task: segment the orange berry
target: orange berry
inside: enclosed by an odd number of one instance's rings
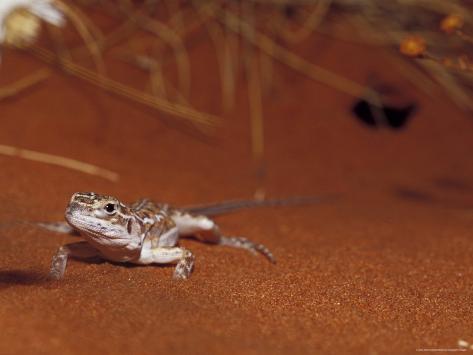
[[[441,30],[448,34],[452,34],[453,33],[457,30],[463,27],[464,21],[462,16],[450,14],[441,20],[440,26]]]
[[[419,57],[423,55],[425,53],[426,49],[426,45],[425,40],[420,36],[414,35],[406,37],[401,43],[400,46],[400,52],[405,55],[407,56],[414,57]]]

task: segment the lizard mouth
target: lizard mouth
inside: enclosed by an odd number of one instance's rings
[[[76,226],[74,222],[76,220],[73,216],[73,214],[71,210],[70,206],[68,206],[65,211],[65,215],[64,216],[67,223],[74,227]]]
[[[70,213],[66,210],[65,218],[68,224],[70,224],[74,229],[78,230],[81,235],[89,237],[97,241],[101,241],[107,243],[116,242],[120,243],[129,239],[126,237],[121,237],[121,230],[102,224],[100,219],[85,220],[72,212]]]

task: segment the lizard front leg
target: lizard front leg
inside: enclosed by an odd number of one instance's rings
[[[195,259],[194,255],[187,249],[180,247],[160,247],[148,248],[146,244],[142,249],[140,257],[135,263],[140,264],[150,264],[152,263],[165,264],[177,262],[173,277],[176,279],[187,279],[192,272]]]
[[[86,259],[94,257],[99,256],[99,254],[97,250],[84,241],[81,242],[71,243],[60,247],[55,255],[53,256],[50,269],[49,276],[50,279],[58,280],[63,278],[66,269],[68,258],[70,257],[78,259]]]
[[[243,237],[229,237],[222,235],[218,226],[213,220],[205,216],[197,216],[178,210],[174,210],[171,216],[177,226],[180,236],[193,236],[204,242],[223,245],[232,247],[245,249],[254,254],[258,252],[262,254],[266,257],[273,263],[275,263],[275,258],[268,248],[261,244],[255,243]]]

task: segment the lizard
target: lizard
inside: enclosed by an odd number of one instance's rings
[[[322,198],[314,197],[298,197],[281,200],[238,200],[210,205],[176,208],[164,203],[153,202],[149,199],[141,199],[130,205],[126,205],[114,197],[90,192],[78,192],[73,194],[65,211],[66,224],[60,223],[43,223],[39,225],[45,228],[61,232],[78,233],[85,240],[61,246],[52,259],[49,276],[52,279],[58,280],[63,278],[69,258],[83,259],[97,257],[114,262],[124,262],[143,265],[175,263],[174,279],[188,279],[193,269],[195,258],[192,252],[178,245],[179,237],[193,237],[203,242],[245,249],[255,254],[260,253],[273,263],[277,261],[265,245],[255,243],[243,237],[229,237],[222,235],[218,226],[209,216],[211,216],[251,207],[296,205],[319,202]]]

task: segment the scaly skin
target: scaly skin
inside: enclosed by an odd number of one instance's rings
[[[140,200],[130,206],[125,205],[113,197],[91,193],[75,193],[66,209],[65,218],[69,225],[81,235],[86,242],[72,243],[61,247],[53,258],[49,277],[60,280],[65,274],[68,257],[85,258],[96,256],[115,262],[128,262],[137,264],[166,263],[177,263],[173,278],[180,279],[187,279],[192,271],[195,258],[189,250],[177,246],[178,238],[185,236],[193,236],[204,242],[224,245],[246,249],[254,253],[259,252],[267,257],[271,262],[275,262],[274,258],[270,251],[263,245],[254,243],[244,238],[232,237],[226,237],[221,234],[217,225],[206,216],[194,214],[162,204],[155,203],[149,200]]]

